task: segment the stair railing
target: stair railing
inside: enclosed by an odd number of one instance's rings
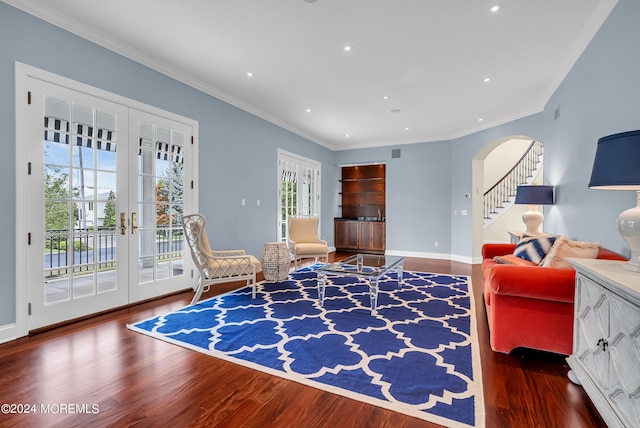
[[[488,191],[484,193],[484,218],[489,219],[491,214],[497,213],[497,209],[505,207],[503,204],[507,202],[516,195],[517,186],[527,184],[527,179],[532,177],[537,165],[540,161],[540,157],[543,153],[543,144],[537,141],[532,141],[528,149],[514,166],[493,186]]]

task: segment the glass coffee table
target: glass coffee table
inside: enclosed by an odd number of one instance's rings
[[[380,278],[388,272],[396,270],[397,274],[398,283],[401,287],[403,278],[403,265],[404,257],[383,255],[363,254],[358,254],[342,260],[322,266],[317,269],[319,296],[321,307],[324,303],[325,289],[328,275],[341,276],[350,276],[367,279],[369,284],[370,299],[372,315],[376,313],[378,292],[378,283]]]

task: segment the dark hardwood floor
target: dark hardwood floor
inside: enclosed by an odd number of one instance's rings
[[[125,325],[187,305],[192,293],[183,293],[73,323],[0,345],[0,404],[15,404],[13,411],[35,404],[37,413],[21,414],[0,414],[0,427],[26,426],[31,427],[58,426],[70,427],[133,426],[285,427],[432,427],[436,425],[269,375],[129,331]],[[581,388],[572,384],[567,377],[568,368],[563,356],[519,349],[510,355],[494,353],[489,346],[485,309],[482,300],[482,278],[480,266],[447,261],[407,258],[404,267],[408,270],[471,275],[474,288],[482,364],[487,427],[605,427],[604,423]],[[236,288],[239,284],[222,284],[206,297]],[[86,413],[68,414],[64,405],[70,406]],[[50,414],[41,413],[41,405],[49,405]],[[347,254],[339,253],[331,257],[340,258]]]

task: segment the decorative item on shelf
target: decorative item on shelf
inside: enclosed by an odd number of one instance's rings
[[[523,214],[522,219],[527,228],[527,233],[539,233],[539,227],[542,223],[544,219],[544,215],[538,209],[538,205],[554,205],[554,190],[553,186],[547,185],[523,185],[517,187],[515,204],[525,204],[529,205],[529,210]]]
[[[623,265],[625,269],[636,272],[640,272],[640,129],[611,135],[600,138],[598,142],[589,188],[612,190],[635,190],[637,195],[636,207],[622,212],[619,216],[617,222],[618,231],[631,249],[631,256],[629,261]]]
[[[291,261],[289,250],[285,242],[267,242],[264,246],[261,258],[261,264],[265,279],[268,282],[282,281],[287,279],[290,267]]]

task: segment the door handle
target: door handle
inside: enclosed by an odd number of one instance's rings
[[[127,226],[126,225],[126,213],[122,212],[120,214],[120,231],[121,235],[125,235]]]
[[[136,234],[138,228],[137,223],[137,213],[133,212],[131,215],[131,228],[132,226],[131,232],[132,234]]]

